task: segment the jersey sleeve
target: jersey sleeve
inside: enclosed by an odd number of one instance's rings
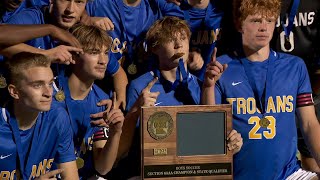
[[[118,71],[120,67],[120,65],[113,53],[110,52],[109,55],[109,61],[107,65],[107,74],[111,75],[111,76],[118,72]]]
[[[42,24],[41,21],[41,12],[39,8],[28,8],[14,15],[10,18],[8,20],[6,23],[9,24]]]
[[[163,16],[173,16],[178,17],[183,19],[184,17],[184,15],[182,11],[179,6],[178,6],[173,3],[169,3],[165,0],[154,0],[159,8]]]
[[[76,159],[75,157],[75,153],[73,140],[73,136],[70,121],[66,111],[62,108],[57,108],[56,112],[55,110],[56,118],[58,119],[57,124],[57,131],[59,135],[58,142],[58,146],[57,153],[55,157],[55,161],[58,163],[63,163],[72,161]]]
[[[301,60],[299,65],[298,72],[300,76],[299,77],[299,83],[297,97],[297,108],[305,106],[315,105],[314,104],[312,96],[312,92],[311,85],[307,69],[305,63]]]

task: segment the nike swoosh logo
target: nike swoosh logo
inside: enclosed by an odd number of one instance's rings
[[[242,83],[242,81],[238,82],[234,83],[236,82],[232,82],[232,86],[235,86]]]
[[[1,155],[0,158],[1,160],[11,156],[13,154],[10,154],[5,156]]]
[[[154,105],[155,106],[156,106],[162,103],[163,102],[159,102]]]

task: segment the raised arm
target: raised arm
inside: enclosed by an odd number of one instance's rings
[[[40,25],[18,25],[0,24],[0,46],[1,48],[18,44],[32,39],[49,35],[54,38],[64,42],[72,46],[76,47],[81,48],[81,46],[77,39],[73,37],[70,33],[57,27],[53,25],[46,24]]]
[[[118,107],[117,102],[116,93],[114,93],[112,103],[112,107],[110,112],[105,113],[104,119],[109,128],[108,133],[106,127],[104,127],[94,135],[93,151],[94,155],[94,163],[95,169],[100,173],[98,174],[104,175],[108,173],[112,169],[113,165],[116,161],[120,138],[121,137],[123,121],[124,121],[124,116],[122,112]]]
[[[132,107],[127,114],[125,118],[125,121],[123,127],[123,131],[121,137],[118,154],[118,157],[123,157],[129,150],[131,146],[133,141],[133,137],[136,129],[136,125],[140,116],[142,106],[153,106],[156,102],[158,95],[159,97],[160,92],[150,92],[150,91],[152,87],[158,80],[157,78],[154,78],[141,93],[137,99]]]
[[[205,76],[202,89],[201,104],[210,105],[214,105],[215,103],[215,94],[214,92],[216,81],[218,81],[222,74],[225,70],[227,68],[227,64],[221,65],[216,59],[216,52],[217,52],[216,48],[215,48],[211,58],[211,60],[208,64],[206,68]]]

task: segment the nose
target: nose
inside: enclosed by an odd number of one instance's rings
[[[267,31],[267,23],[264,19],[260,24],[259,28],[260,29],[258,30],[262,32]]]
[[[175,41],[174,48],[177,49],[182,47],[182,41],[180,39],[176,39]]]
[[[49,85],[43,86],[43,96],[48,98],[52,97],[53,92],[53,88],[51,84]]]
[[[66,14],[72,14],[74,11],[75,6],[75,2],[73,1],[69,1],[67,7],[65,11]]]
[[[108,59],[108,54],[102,53],[100,54],[99,63],[98,61],[99,64],[104,65],[108,63],[109,57]]]

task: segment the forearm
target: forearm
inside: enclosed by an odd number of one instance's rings
[[[122,103],[122,107],[124,109],[125,109],[126,103],[126,89],[128,82],[128,80],[124,70],[120,67],[118,71],[113,77],[113,82],[115,91],[117,94],[117,98],[119,102]]]
[[[118,151],[121,134],[121,132],[118,132],[110,134],[110,137],[102,149],[97,153],[96,157],[94,157],[95,161],[94,160],[95,169],[102,175],[104,175],[108,173],[112,168],[116,160]]]
[[[46,51],[41,49],[40,49],[21,43],[23,44],[19,44],[12,46],[6,48],[1,50],[1,47],[0,50],[0,54],[1,54],[9,58],[10,58],[14,55],[21,52],[28,52],[42,54]]]
[[[312,124],[310,124],[308,128],[304,128],[305,140],[306,140],[308,145],[311,150],[313,156],[319,166],[320,166],[320,143],[319,139],[320,135],[320,129],[319,124],[310,125]]]
[[[133,107],[131,111],[126,115],[123,127],[122,128],[122,133],[119,146],[118,155],[118,159],[123,157],[129,150],[132,144],[135,131],[137,122],[139,118],[140,114],[140,108],[137,108]]]
[[[214,90],[214,86],[210,87],[207,87],[203,86],[202,88],[201,103],[201,104],[206,105],[215,105],[215,99]]]
[[[311,151],[313,156],[317,162],[317,163],[320,167],[320,143],[319,139],[320,135],[320,125],[316,117],[315,112],[314,106],[304,106],[306,107],[302,107],[298,108],[298,112],[299,118],[301,122],[300,126],[302,130],[303,136],[308,146]]]
[[[9,25],[5,24],[7,25],[0,25],[0,46],[11,46],[17,44],[36,38],[44,36],[49,35],[54,31],[54,26],[52,25],[47,24],[39,25]]]
[[[78,173],[77,166],[75,161],[70,161],[72,162],[69,162],[58,164],[58,168],[61,169],[63,169],[63,172],[61,173],[62,179],[66,179],[67,180],[72,179],[76,180],[79,179]]]

